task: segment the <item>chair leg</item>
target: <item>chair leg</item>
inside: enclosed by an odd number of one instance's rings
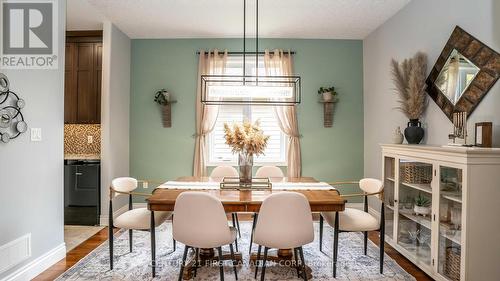
[[[255,267],[255,277],[253,278],[257,279],[258,271],[258,267],[260,259],[261,249],[261,245],[258,245],[257,260],[256,258]]]
[[[337,211],[335,214],[334,234],[334,244],[333,249],[334,247],[333,260],[333,277],[336,278],[337,261],[338,255],[338,246],[339,226],[339,215]]]
[[[199,266],[199,248],[196,248],[195,251],[195,261],[194,276],[195,278],[197,275],[197,269]]]
[[[383,274],[384,257],[385,237],[385,210],[384,203],[382,203],[381,210],[380,214],[381,214],[380,220],[381,218],[380,237],[380,247],[379,245],[380,251],[380,274]]]
[[[321,253],[322,251],[322,247],[323,233],[323,229],[324,219],[321,214],[320,212],[319,230],[319,249]]]
[[[306,265],[303,253],[303,249],[301,246],[299,249],[301,259],[302,267],[302,273],[304,281],[308,281],[307,280]]]
[[[111,199],[110,199],[109,203],[108,216],[108,238],[109,242],[110,266],[110,270],[113,270],[113,256],[114,258],[113,251],[113,240],[114,236],[113,229],[113,203]]]
[[[236,222],[236,218],[235,213],[231,213],[232,221],[232,226],[235,228],[237,228]]]
[[[185,263],[187,256],[189,248],[190,247],[186,245],[184,249],[184,251],[182,260],[179,274],[178,281],[182,281],[183,276],[183,272],[185,265]]]
[[[252,227],[250,240],[249,249],[249,256],[251,253],[253,241],[253,234],[255,229],[258,216],[258,214],[256,213],[254,213]]]
[[[235,242],[235,246],[236,252],[239,252],[238,246],[238,242],[236,238]]]
[[[367,255],[367,245],[368,237],[368,233],[366,230],[364,233],[364,255]]]
[[[173,240],[173,252],[177,251],[176,250],[176,241],[175,239],[171,239]],[[173,237],[173,232],[174,218],[174,214],[171,215],[172,225],[172,235]]]
[[[266,247],[264,249],[264,254],[262,264],[262,270],[261,277],[261,281],[264,281],[265,279],[265,272],[266,266],[267,254],[269,249],[270,248]]]
[[[222,247],[218,247],[218,259],[220,274],[220,280],[223,281],[224,279],[223,263],[222,256]]]
[[[232,223],[233,227],[237,229],[239,232],[239,230],[236,223],[237,216],[236,213],[231,213],[232,219]],[[237,238],[235,242],[236,249],[237,253],[239,251],[238,247]]]
[[[299,265],[298,254],[299,256],[298,249],[296,248],[292,249],[294,250],[294,256],[296,268],[297,273],[297,277],[300,278],[300,270]]]
[[[237,265],[235,259],[234,251],[233,246],[231,243],[229,246],[230,248],[231,258],[233,265],[234,272],[235,276],[235,280],[238,280],[237,269]]]
[[[240,224],[239,223],[238,213],[234,213],[236,221],[236,224],[238,232],[239,238],[241,238]]]
[[[156,249],[155,230],[155,226],[154,213],[155,212],[151,211],[150,220],[151,218],[150,224],[151,244],[151,250],[152,262],[151,260],[152,266],[152,275],[153,279],[155,277],[156,269]]]
[[[110,270],[113,270],[113,247],[114,241],[113,228],[112,226],[108,226],[108,231],[109,243],[109,247],[110,265]]]
[[[132,233],[132,229],[129,229],[129,251],[132,252],[133,248],[133,241],[132,237],[133,237]]]
[[[380,274],[383,274],[384,258],[385,239],[385,234],[382,234],[381,232],[380,241],[380,247],[379,245],[380,251]]]

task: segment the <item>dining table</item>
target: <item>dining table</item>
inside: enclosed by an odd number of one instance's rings
[[[272,194],[283,192],[297,192],[302,194],[308,199],[312,213],[325,212],[339,212],[344,211],[346,202],[335,188],[312,177],[284,178],[269,178],[272,185],[270,189],[228,189],[220,188],[219,185],[224,179],[218,178],[186,176],[178,178],[172,182],[167,182],[156,187],[150,197],[146,199],[148,208],[151,212],[152,268],[155,273],[156,261],[156,256],[154,212],[159,211],[166,211],[173,212],[177,198],[182,192],[195,191],[207,192],[220,200],[226,213],[238,213],[243,212],[258,213],[263,201]],[[199,265],[218,261],[214,249],[200,249],[198,262],[193,256],[186,264],[183,274],[185,280],[192,278],[195,270]],[[294,260],[293,251],[289,249],[278,249],[269,254],[267,260],[277,262],[290,262]],[[235,260],[241,264],[243,260],[241,252],[235,252]],[[257,253],[251,253],[249,260],[253,263],[257,262]],[[231,260],[229,253],[223,253],[221,260]],[[306,266],[306,274],[311,276],[311,269]]]

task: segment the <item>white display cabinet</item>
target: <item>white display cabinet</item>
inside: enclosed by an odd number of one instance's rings
[[[485,148],[444,147],[421,145],[389,145],[382,145],[382,176],[385,187],[384,191],[386,238],[387,242],[416,265],[436,280],[496,280],[500,274],[500,149]]]

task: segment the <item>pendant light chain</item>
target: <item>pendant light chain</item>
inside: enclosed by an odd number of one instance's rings
[[[245,78],[246,74],[246,0],[243,0],[243,41],[243,75]],[[243,83],[244,85],[246,84],[246,80],[244,77]]]
[[[258,72],[258,55],[259,47],[258,49],[259,43],[258,44],[259,35],[258,37],[259,26],[258,21],[259,23],[259,0],[256,0],[256,40],[256,56],[256,85],[258,86],[259,75]]]

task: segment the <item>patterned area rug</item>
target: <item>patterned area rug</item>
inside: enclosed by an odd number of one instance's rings
[[[311,267],[313,274],[313,280],[415,280],[412,276],[402,269],[393,259],[385,255],[383,275],[379,274],[379,247],[370,241],[368,243],[368,254],[363,256],[363,237],[361,233],[339,233],[339,257],[337,273],[337,279],[332,278],[333,229],[325,225],[323,243],[323,253],[318,250],[318,240],[304,247],[305,262]],[[109,271],[109,264],[108,243],[104,243],[70,269],[61,275],[57,280],[151,280],[150,255],[150,236],[149,232],[134,231],[134,247],[133,252],[129,254],[128,241],[128,232],[121,231],[115,235],[115,257],[114,270]],[[157,231],[157,260],[158,266],[155,280],[178,280],[179,264],[182,257],[184,246],[178,242],[176,253],[167,254],[172,251],[171,228],[171,223],[165,223]],[[238,242],[239,249],[243,254],[243,265],[238,266],[238,280],[254,280],[254,265],[250,266],[248,260],[248,251],[251,223],[241,222],[242,237]],[[295,269],[268,263],[266,271],[266,280],[272,281],[285,280],[298,280]],[[199,269],[195,280],[219,280],[219,267],[204,267]],[[234,280],[233,267],[225,263],[225,280]],[[318,232],[318,224],[315,224],[316,235]],[[228,251],[228,246],[223,249]],[[252,246],[256,250],[256,244]]]

